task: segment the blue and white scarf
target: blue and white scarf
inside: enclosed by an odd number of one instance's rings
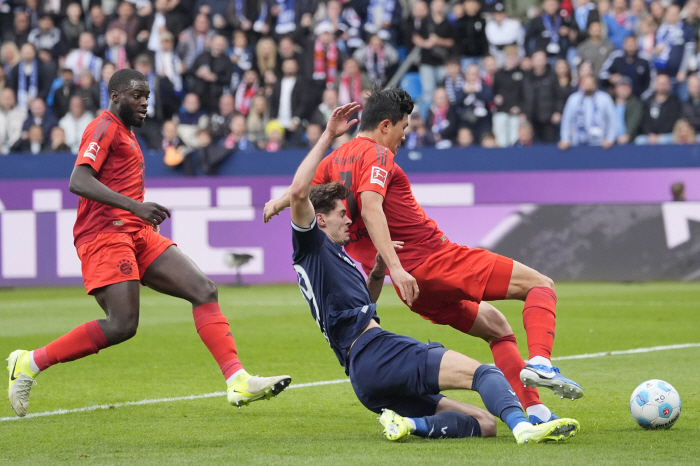
[[[235,0],[235,14],[239,21],[243,22],[242,21],[246,20],[246,18],[244,12],[244,0]]]
[[[261,12],[258,18],[254,23],[253,30],[260,33],[267,20],[268,6],[267,2],[263,3],[261,8]]]
[[[18,79],[18,88],[17,99],[19,107],[27,109],[28,107],[29,100],[38,96],[38,61],[35,59],[32,63],[32,71],[29,80],[29,86],[27,86],[27,82],[25,68],[25,62],[19,62]]]
[[[278,35],[288,34],[296,29],[295,14],[295,0],[276,0],[280,11],[277,20],[275,31]]]
[[[175,52],[171,53],[172,67],[173,72],[169,75],[164,72],[163,67],[164,52],[159,50],[155,55],[155,69],[158,75],[166,77],[171,81],[174,90],[177,95],[181,94],[183,90],[183,81],[181,76],[178,71],[181,67],[181,61],[179,57]]]
[[[393,18],[393,14],[396,4],[396,0],[370,0],[367,10],[367,17],[365,23],[365,30],[372,33],[376,33],[379,29],[376,24],[375,13],[379,7],[383,12],[381,22],[380,24],[390,24]]]
[[[546,30],[547,35],[549,38],[549,45],[556,45],[557,49],[559,46],[559,30],[562,24],[562,20],[560,16],[555,16],[555,19],[553,23],[549,15],[545,14],[542,17],[543,24]]]
[[[664,49],[659,54],[655,56],[653,61],[654,67],[658,70],[666,70],[672,48],[676,45],[682,45],[685,41],[685,34],[680,22],[672,26],[665,23],[662,24],[657,31],[656,36],[656,45],[665,45]]]
[[[579,106],[574,117],[574,126],[575,136],[573,140],[578,142],[578,145],[593,145],[597,146],[601,145],[603,141],[604,131],[596,95],[589,96],[581,95]]]

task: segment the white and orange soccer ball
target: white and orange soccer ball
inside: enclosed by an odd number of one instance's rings
[[[678,419],[680,415],[682,404],[679,394],[673,386],[662,380],[653,379],[644,382],[637,387],[632,394],[630,401],[630,411],[632,416],[639,425],[645,429],[669,429]]]

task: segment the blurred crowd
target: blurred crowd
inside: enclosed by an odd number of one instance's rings
[[[467,0],[462,2],[399,0],[0,0],[0,151],[37,153],[50,151],[77,152],[83,130],[108,104],[107,84],[114,71],[131,66],[146,75],[151,88],[146,124],[135,130],[143,148],[165,151],[165,163],[211,174],[235,150],[267,150],[312,146],[318,139],[333,108],[352,101],[363,102],[375,86],[385,86],[415,47],[420,51],[399,83],[417,102],[404,145],[408,147],[520,147],[540,143],[558,144],[562,149],[578,145],[611,146],[615,144],[693,144],[700,129],[700,83],[697,39],[700,28],[699,0]]]

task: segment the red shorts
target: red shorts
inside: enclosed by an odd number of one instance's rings
[[[479,304],[482,300],[500,300],[505,298],[512,274],[513,260],[484,249],[472,248],[452,243],[429,257],[417,267],[409,272],[416,279],[419,290],[419,296],[410,309],[436,324],[449,325],[456,329],[466,333],[470,330],[477,316]]]
[[[127,233],[101,233],[92,241],[83,244],[76,250],[82,264],[82,274],[87,293],[92,294],[96,289],[113,284],[131,280],[141,280],[148,266],[170,246],[176,243],[154,231],[152,227],[144,226],[141,230]]]

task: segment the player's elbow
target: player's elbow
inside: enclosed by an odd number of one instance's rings
[[[481,430],[481,437],[495,437],[497,434],[497,423],[495,417],[488,412],[484,412],[483,415],[477,417],[478,422]]]
[[[69,183],[69,191],[74,194],[81,196],[85,193],[85,188],[84,190],[85,185],[81,171],[74,169],[71,175]]]
[[[309,187],[297,183],[293,183],[290,188],[290,204],[307,199],[309,195]]]

